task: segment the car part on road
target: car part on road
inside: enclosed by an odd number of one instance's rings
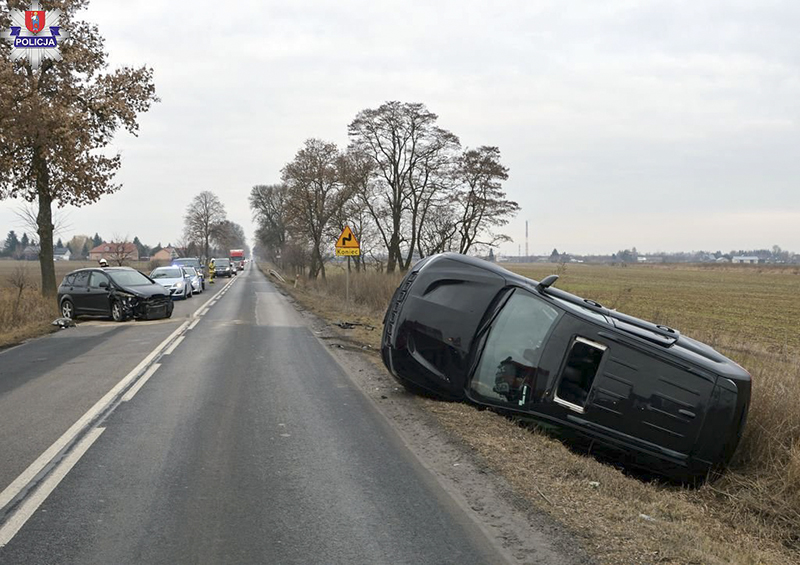
[[[408,273],[394,294],[383,322],[382,357],[389,371],[407,388],[446,399],[463,400],[541,422],[572,439],[588,439],[609,448],[620,462],[680,480],[699,480],[728,463],[742,435],[750,399],[751,377],[743,368],[706,345],[680,334],[677,330],[637,319],[552,287],[557,277],[551,276],[538,283],[487,262],[457,254],[441,254],[422,260]]]

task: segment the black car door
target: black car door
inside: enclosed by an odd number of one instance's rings
[[[70,286],[69,291],[71,297],[75,308],[75,314],[77,315],[90,312],[89,307],[90,301],[88,283],[91,271],[80,271],[75,274],[72,286]]]
[[[98,271],[92,271],[89,283],[87,297],[87,311],[96,314],[110,314],[109,291],[110,282],[108,277],[105,273]]]

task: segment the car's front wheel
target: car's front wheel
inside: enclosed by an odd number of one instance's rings
[[[70,319],[74,319],[75,315],[74,305],[71,300],[65,299],[61,305],[61,313],[62,317]]]
[[[125,315],[124,317],[124,312],[122,306],[120,302],[116,300],[114,300],[111,305],[111,315],[112,319],[116,322],[120,322],[124,321]]]

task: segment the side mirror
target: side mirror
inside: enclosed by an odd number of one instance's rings
[[[103,281],[98,284],[99,288],[107,288],[109,287],[109,283],[105,281]]]

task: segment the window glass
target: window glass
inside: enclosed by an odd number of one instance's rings
[[[522,405],[527,402],[529,393],[534,387],[538,371],[538,364],[547,338],[551,329],[560,317],[561,312],[540,299],[524,291],[516,290],[497,317],[491,328],[479,365],[473,377],[470,385],[473,391],[488,399],[508,404]]]
[[[119,285],[124,287],[129,286],[144,286],[154,284],[153,282],[144,275],[137,271],[133,270],[121,270],[119,271],[114,271],[110,273],[112,280]]]
[[[65,277],[65,278],[62,284],[65,286],[74,286],[75,274],[70,274]]]
[[[88,285],[88,281],[91,271],[80,271],[75,273],[74,286],[79,287],[84,287]]]
[[[107,286],[109,282],[108,277],[104,273],[96,272],[92,272],[90,280],[90,288],[95,289],[100,289],[100,283],[105,282]]]
[[[160,268],[153,271],[150,275],[152,279],[167,279],[182,278],[183,276],[182,271],[180,267],[176,267],[172,268]]]

